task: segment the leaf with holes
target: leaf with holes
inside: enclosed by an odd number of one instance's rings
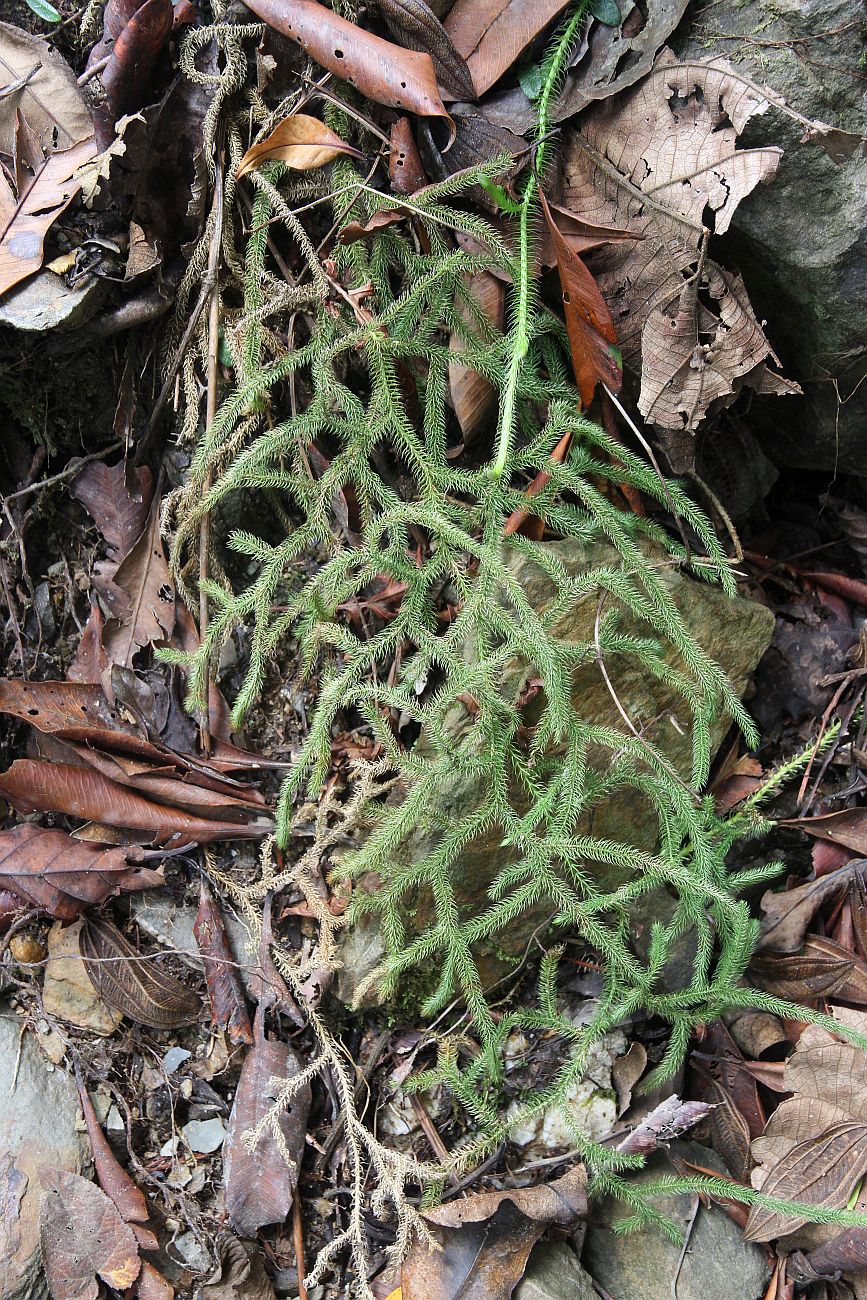
[[[166,1029],[189,1023],[197,1017],[201,1006],[198,996],[183,983],[161,969],[157,963],[143,959],[138,951],[111,922],[90,917],[85,920],[80,937],[81,954],[93,984],[105,1002],[136,1022],[158,1028]]]
[[[225,1202],[229,1221],[236,1232],[243,1237],[254,1237],[259,1227],[283,1222],[290,1212],[301,1158],[303,1154],[311,1096],[309,1083],[304,1082],[285,1105],[275,1106],[275,1096],[282,1082],[296,1079],[302,1072],[304,1063],[297,1053],[286,1043],[265,1039],[259,1014],[256,1026],[257,1041],[244,1060],[223,1149]],[[244,1142],[245,1135],[255,1130],[271,1114],[279,1135],[278,1139],[270,1122],[264,1124],[251,1151]]]
[[[313,0],[250,0],[248,7],[259,18],[280,33],[297,42],[311,58],[334,75],[349,82],[363,95],[383,105],[425,116],[443,117],[451,124],[451,119],[440,97],[433,62],[428,54],[405,50],[346,20]]]
[[[269,161],[281,161],[292,170],[305,171],[323,166],[343,153],[357,158],[363,157],[359,151],[344,141],[317,118],[302,114],[296,114],[283,118],[265,139],[251,146],[241,159],[237,174],[238,179]]]
[[[99,1293],[98,1277],[116,1291],[124,1291],[136,1281],[141,1267],[136,1238],[107,1195],[94,1184],[74,1173],[62,1171],[46,1179],[48,1186],[43,1195],[40,1210],[40,1233],[45,1274],[53,1300],[97,1300]]]

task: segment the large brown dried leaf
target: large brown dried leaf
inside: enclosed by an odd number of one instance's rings
[[[92,119],[77,82],[75,74],[55,48],[41,37],[7,23],[0,23],[0,83],[5,88],[18,87],[0,97],[0,152],[11,158],[16,131],[16,119],[19,112],[38,139],[56,149],[65,149],[93,135]]]
[[[854,1185],[867,1171],[867,1054],[852,1044],[841,1042],[823,1028],[808,1025],[785,1067],[785,1088],[794,1094],[773,1113],[762,1135],[753,1142],[752,1151],[758,1167],[752,1173],[753,1184],[769,1196],[833,1208],[844,1208]],[[792,1233],[809,1220],[805,1217],[796,1217],[755,1206],[751,1209],[745,1234],[748,1240],[765,1241]],[[863,1034],[867,1028],[867,1015],[842,1008],[834,1008],[839,1019]]]
[[[148,468],[139,468],[136,472],[139,493],[138,500],[130,495],[127,485],[126,468],[122,460],[112,467],[98,461],[86,465],[72,482],[70,491],[85,507],[95,522],[107,545],[112,559],[118,564],[127,556],[142,533],[148,520],[153,493],[153,478]]]
[[[64,150],[49,154],[18,196],[17,205],[0,227],[0,296],[41,268],[43,260],[43,243],[48,230],[77,194],[79,186],[74,178],[76,173],[97,151],[94,140],[84,140]]]
[[[114,894],[156,887],[163,883],[161,874],[138,865],[144,856],[142,849],[135,846],[108,849],[75,840],[63,831],[44,829],[28,823],[0,831],[0,883],[30,906],[40,908],[59,920],[72,921],[88,906],[99,904]]]
[[[282,1082],[296,1078],[304,1069],[304,1061],[287,1043],[265,1039],[258,1022],[256,1044],[246,1056],[239,1081],[223,1148],[225,1201],[229,1221],[239,1236],[254,1237],[259,1227],[284,1221],[290,1212],[304,1146],[311,1097],[309,1084],[305,1083],[286,1106],[275,1110],[275,1096]],[[243,1139],[271,1111],[283,1142],[278,1144],[269,1122],[251,1152]],[[281,1144],[289,1156],[288,1162],[281,1149]]]
[[[813,837],[846,847],[862,857],[867,857],[867,808],[857,807],[817,816],[785,820],[781,824],[799,829]]]
[[[188,1023],[197,1017],[201,1005],[198,996],[184,984],[162,970],[156,962],[143,959],[137,950],[111,922],[89,916],[83,925],[80,938],[81,953],[95,987],[106,1002],[136,1022],[163,1029],[172,1028]]]
[[[208,819],[189,814],[177,808],[155,803],[96,771],[65,763],[20,759],[0,776],[0,791],[19,812],[60,812],[83,820],[148,832],[153,842],[162,844],[175,839],[176,845],[266,835],[274,828],[269,819],[261,816],[253,822],[242,823]]]
[[[108,1197],[94,1184],[74,1173],[62,1171],[53,1176],[42,1198],[40,1212],[41,1243],[46,1277],[53,1300],[97,1300],[99,1293],[98,1276],[116,1291],[123,1291],[132,1285],[139,1274],[141,1265],[135,1236]]]
[[[441,117],[451,121],[439,94],[433,62],[428,54],[405,50],[347,21],[314,0],[252,0],[248,6],[259,18],[277,31],[298,43],[310,57],[333,74],[349,82],[364,96],[392,108],[427,116]]]
[[[867,992],[867,967],[851,952],[828,939],[817,936],[808,936],[802,953],[783,954],[770,951],[755,954],[750,963],[750,974],[753,981],[759,987],[779,997],[795,1001],[819,999],[836,994],[847,1001],[863,1001]]]
[[[765,102],[726,71],[721,61],[682,67],[666,49],[643,82],[620,97],[616,113],[607,106],[590,108],[569,141],[564,166],[564,201],[594,224],[625,227],[644,238],[640,243],[614,245],[606,250],[595,276],[616,320],[625,364],[642,375],[641,410],[662,427],[692,431],[706,412],[709,402],[729,403],[745,384],[759,391],[798,391],[766,367],[773,351],[748,307],[739,280],[706,258],[701,266],[702,295],[697,278],[707,212],[711,213],[717,235],[725,232],[741,199],[774,174],[781,151],[775,148],[736,149],[737,136]],[[683,352],[689,339],[692,346],[685,364]],[[676,337],[680,352],[670,345],[669,335]]]
[[[94,111],[94,118],[101,147],[105,149],[114,140],[116,120],[141,108],[148,102],[149,85],[156,61],[172,30],[173,14],[172,0],[109,0],[105,10],[103,35],[93,48],[88,59],[88,69],[108,57],[108,62],[99,75],[106,98]]]
[[[853,882],[863,881],[867,863],[857,860],[845,864],[829,874],[785,892],[767,891],[761,899],[762,927],[756,951],[796,952],[803,945],[807,927],[825,902],[839,894]]]
[[[470,71],[465,61],[458,52],[443,25],[424,0],[376,0],[377,7],[382,14],[390,31],[404,47],[428,53],[433,61],[439,83],[449,97],[459,100],[473,100],[476,92]]]
[[[102,1189],[111,1200],[126,1223],[145,1224],[149,1216],[149,1209],[144,1195],[127,1172],[118,1162],[101,1128],[87,1090],[79,1077],[77,1081],[80,1100],[88,1133],[96,1176]]]
[[[100,588],[100,593],[106,601],[114,620],[106,629],[104,641],[110,661],[129,667],[137,651],[155,641],[170,640],[175,622],[175,592],[165,555],[160,533],[158,502],[154,502],[146,528],[117,569]]]
[[[651,69],[658,52],[675,28],[686,9],[688,0],[646,0],[640,8],[629,0],[617,0],[623,20],[619,27],[598,23],[593,26],[586,47],[575,61],[567,77],[565,86],[554,108],[554,118],[558,121],[584,108],[590,101],[607,98],[635,84]],[[642,10],[646,10],[646,20],[638,22]]]
[[[570,1230],[587,1213],[586,1174],[579,1165],[554,1182],[524,1189],[470,1195],[425,1213],[423,1217],[440,1250],[433,1250],[425,1242],[416,1243],[402,1268],[403,1296],[444,1300],[508,1300],[523,1275],[531,1248],[549,1225]]]
[[[281,161],[292,170],[306,171],[321,167],[342,154],[362,157],[357,149],[348,144],[317,118],[303,114],[293,114],[281,120],[265,139],[251,146],[242,157],[236,176],[237,180],[269,161]]]
[[[498,391],[487,377],[461,364],[457,358],[466,350],[465,341],[454,331],[450,339],[450,351],[454,359],[449,362],[449,384],[454,410],[466,444],[471,445],[482,435],[496,409]],[[503,283],[489,272],[483,271],[463,278],[461,287],[455,294],[455,312],[465,324],[467,332],[481,338],[493,337],[494,331],[502,331],[505,306],[505,289]]]
[[[447,17],[444,26],[458,52],[465,59],[471,73],[477,95],[482,96],[517,60],[526,48],[566,7],[568,0],[456,0]]]

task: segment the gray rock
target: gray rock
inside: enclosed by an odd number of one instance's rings
[[[40,1300],[48,1293],[42,1271],[39,1235],[39,1213],[43,1175],[61,1170],[81,1173],[85,1149],[77,1127],[80,1113],[77,1091],[73,1080],[60,1068],[52,1068],[39,1051],[32,1033],[24,1032],[22,1023],[8,1012],[0,1015],[0,1222],[0,1300]]]
[[[681,1249],[654,1227],[624,1236],[616,1236],[612,1226],[632,1213],[623,1203],[607,1198],[594,1205],[584,1245],[583,1264],[595,1281],[618,1300],[671,1300]],[[762,1300],[769,1274],[764,1248],[744,1241],[739,1228],[721,1209],[699,1207],[678,1278],[676,1295],[681,1300]],[[695,1203],[695,1196],[687,1194],[654,1199],[654,1205],[686,1233]],[[685,1159],[723,1172],[722,1164],[711,1150],[692,1143],[672,1144]],[[650,1159],[647,1168],[632,1178],[640,1184],[672,1169],[663,1153]]]
[[[579,1263],[573,1250],[563,1242],[539,1243],[531,1252],[523,1279],[513,1293],[515,1300],[597,1300],[597,1293],[593,1290],[592,1280]]]
[[[67,330],[83,324],[93,316],[106,294],[106,282],[93,276],[86,277],[82,284],[74,288],[69,288],[62,277],[46,268],[0,298],[0,324],[26,331]]]
[[[723,666],[736,690],[741,693],[771,638],[775,619],[767,608],[741,598],[729,598],[718,588],[691,579],[674,567],[659,567],[658,576],[670,592],[694,638]],[[689,710],[679,693],[642,669],[640,662],[622,657],[606,665],[619,699],[625,701],[632,719],[684,776],[690,769]],[[593,812],[592,834],[650,851],[656,842],[657,822],[650,804],[634,791],[617,794]],[[487,887],[509,858],[497,826],[465,848],[457,890],[460,902],[477,909],[487,901]],[[343,967],[338,976],[338,996],[351,1004],[363,980],[378,963],[384,949],[375,922],[368,919],[347,933],[341,948]],[[596,724],[626,729],[594,658],[589,658],[572,676],[572,694],[581,717]],[[508,958],[522,954],[528,938],[551,909],[541,904],[538,911],[528,912],[501,935],[498,952],[481,951],[477,954],[483,979],[492,984],[508,970]],[[608,544],[587,545],[573,539],[547,545],[573,574],[602,564],[619,565],[617,554]],[[440,814],[458,821],[481,796],[478,781],[459,776],[442,784],[439,794]],[[534,607],[541,610],[553,597],[550,579],[534,562],[514,552],[512,569]],[[592,641],[597,602],[588,599],[567,612],[556,625],[555,634],[567,641]],[[439,831],[417,830],[401,850],[411,862],[425,858],[437,844]],[[527,667],[515,661],[504,669],[504,693],[514,698],[522,688]],[[457,706],[446,724],[456,738],[473,724],[465,708]],[[610,867],[597,868],[597,877],[606,888],[622,883],[622,875]],[[427,923],[427,899],[415,900],[414,923]],[[649,631],[624,612],[621,624],[623,632]],[[714,745],[721,743],[730,723],[723,717],[714,728]],[[668,898],[660,896],[660,918],[671,907]],[[522,796],[517,788],[511,794],[517,808]],[[669,663],[678,663],[674,650],[669,651]],[[422,993],[426,973],[419,972]],[[645,923],[658,917],[642,915]]]
[[[774,463],[809,468],[832,468],[863,475],[867,453],[867,383],[841,407],[837,400],[848,398],[865,372],[864,303],[867,289],[867,154],[837,165],[815,142],[805,142],[800,124],[773,107],[749,126],[743,143],[778,143],[785,151],[772,184],[759,186],[738,208],[728,240],[732,259],[744,276],[757,314],[767,318],[766,332],[779,353],[785,374],[801,383],[806,394],[779,405],[765,397],[751,406],[750,425]],[[693,5],[671,45],[682,59],[723,55],[745,76],[783,95],[791,109],[856,133],[864,132],[863,70],[860,60],[864,46],[852,0],[775,0],[773,5],[745,5],[742,0],[719,0],[701,9]]]

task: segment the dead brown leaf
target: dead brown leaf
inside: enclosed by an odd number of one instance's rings
[[[867,808],[858,807],[812,817],[783,820],[780,824],[800,829],[809,835],[847,848],[863,857],[867,857]]]
[[[755,954],[750,963],[750,977],[757,986],[779,997],[797,1001],[821,999],[834,995],[849,1002],[867,1002],[867,966],[850,951],[827,938],[811,935],[806,938],[803,951],[795,954],[783,954],[768,950]]]
[[[264,140],[252,145],[243,156],[236,175],[237,180],[269,161],[281,161],[292,170],[305,171],[323,166],[342,154],[362,158],[359,151],[347,143],[317,118],[303,114],[294,114],[282,119]]]
[[[175,591],[168,567],[160,534],[159,502],[154,501],[146,528],[112,575],[105,574],[99,588],[114,621],[107,625],[104,640],[106,651],[112,663],[130,666],[137,651],[156,641],[168,641],[171,637],[175,621]]]
[[[828,900],[842,893],[853,882],[863,881],[866,865],[864,861],[856,860],[842,865],[829,874],[785,892],[767,891],[761,899],[762,927],[757,947],[758,952],[769,950],[785,953],[797,952],[803,946],[807,928],[813,918]]]
[[[458,52],[467,61],[477,96],[482,96],[517,60],[531,42],[566,8],[567,0],[457,0],[447,16],[444,26]]]
[[[140,865],[145,855],[142,849],[136,846],[108,848],[75,840],[64,832],[24,823],[0,832],[0,883],[29,906],[38,908],[65,922],[73,921],[85,907],[98,904],[115,894],[156,887],[164,883],[161,875]]]
[[[14,210],[0,214],[0,296],[42,267],[44,240],[48,230],[77,194],[79,187],[74,175],[96,152],[95,141],[89,139],[48,155],[32,176],[28,175],[19,192]]]
[[[91,979],[105,1002],[136,1022],[163,1029],[176,1027],[188,1023],[197,1017],[201,1005],[198,996],[182,982],[162,970],[158,963],[144,959],[137,950],[112,922],[89,915],[83,923],[80,938],[80,949]]]
[[[428,54],[405,50],[344,19],[314,0],[293,0],[290,7],[278,0],[251,0],[249,8],[264,22],[300,45],[311,58],[334,75],[349,82],[363,95],[385,106],[426,116],[442,117],[451,122],[438,90],[433,62]]]
[[[135,471],[138,497],[129,494],[125,463],[122,459],[112,467],[98,461],[86,465],[72,482],[70,491],[84,505],[96,524],[109,549],[111,559],[118,564],[127,556],[142,533],[147,522],[153,495],[153,479],[149,468],[140,468]]]
[[[507,1300],[523,1276],[530,1251],[547,1227],[571,1228],[587,1214],[586,1175],[582,1166],[578,1166],[551,1183],[523,1189],[473,1194],[425,1213],[424,1220],[439,1249],[431,1249],[425,1242],[418,1242],[403,1265],[401,1277],[405,1297],[421,1296],[435,1300]]]
[[[851,1044],[842,1042],[819,1026],[807,1026],[785,1068],[785,1088],[794,1094],[773,1113],[762,1135],[753,1142],[752,1151],[758,1167],[752,1173],[753,1184],[769,1196],[833,1208],[845,1207],[853,1187],[867,1170],[867,1054]],[[790,1235],[809,1220],[755,1206],[751,1209],[745,1234],[748,1240],[766,1241]],[[867,1027],[867,1015],[837,1007],[838,1017],[863,1033]]]
[[[0,78],[7,93],[0,97],[0,152],[11,158],[16,130],[16,120],[19,115],[25,119],[38,140],[56,140],[56,148],[64,149],[92,137],[93,123],[77,82],[75,74],[51,43],[39,36],[8,23],[0,23]]]
[[[62,1171],[56,1174],[42,1197],[40,1217],[42,1251],[46,1276],[53,1300],[97,1300],[99,1293],[98,1277],[117,1291],[124,1291],[136,1281],[141,1267],[136,1238],[111,1201],[96,1185],[73,1173]]]
[[[52,925],[47,937],[47,955],[42,992],[42,1004],[46,1013],[58,1021],[108,1038],[121,1023],[121,1015],[102,1000],[80,955],[80,931],[83,923],[80,919],[65,927],[59,921]]]
[[[229,943],[221,911],[206,882],[203,878],[200,887],[200,902],[193,930],[197,944],[203,957],[213,1025],[225,1030],[232,1044],[253,1044],[253,1034],[238,971]]]
[[[256,1021],[256,1042],[245,1058],[234,1101],[223,1149],[225,1201],[229,1222],[241,1236],[254,1237],[259,1227],[284,1221],[290,1212],[305,1142],[311,1097],[309,1084],[304,1084],[287,1105],[276,1106],[275,1099],[281,1083],[296,1078],[304,1068],[304,1061],[288,1044],[265,1038],[261,1010]],[[244,1143],[244,1135],[255,1129],[270,1114],[274,1117],[264,1127],[251,1152]],[[275,1127],[281,1137],[275,1137]]]
[[[487,377],[462,365],[458,359],[467,346],[457,331],[452,331],[449,347],[453,357],[449,364],[449,385],[455,413],[466,445],[472,445],[483,433],[496,409],[497,393],[495,386]],[[466,333],[480,339],[490,339],[503,328],[505,305],[505,289],[503,283],[489,272],[483,271],[463,278],[461,287],[455,296],[455,312],[465,327]]]
[[[774,174],[781,151],[775,148],[737,149],[737,137],[763,103],[734,76],[728,76],[721,61],[681,68],[670,51],[663,50],[650,74],[634,89],[623,94],[614,113],[609,106],[590,108],[569,140],[564,167],[564,201],[594,224],[624,227],[644,237],[641,243],[611,245],[594,273],[601,291],[616,317],[624,364],[641,375],[640,410],[651,420],[664,428],[693,431],[711,403],[728,404],[745,385],[759,391],[799,391],[766,366],[775,357],[747,302],[740,279],[704,257],[706,215],[711,212],[716,234],[725,232],[741,199]]]
[[[261,1252],[254,1247],[248,1248],[235,1236],[227,1232],[217,1242],[218,1260],[217,1268],[201,1289],[202,1300],[275,1300],[275,1293],[264,1267]]]
[[[675,1094],[661,1101],[618,1145],[617,1150],[629,1154],[648,1154],[659,1146],[686,1131],[708,1115],[712,1108],[703,1102],[683,1101]]]

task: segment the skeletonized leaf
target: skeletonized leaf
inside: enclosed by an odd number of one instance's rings
[[[44,829],[28,823],[0,831],[0,884],[31,906],[40,908],[59,920],[73,921],[85,907],[101,903],[113,894],[155,887],[163,883],[161,874],[138,865],[143,857],[143,850],[136,846],[105,848],[73,839],[63,831]]]
[[[135,1282],[141,1267],[136,1238],[107,1195],[94,1184],[74,1173],[59,1171],[51,1180],[42,1198],[40,1210],[40,1232],[45,1273],[53,1300],[97,1300],[99,1292],[97,1276],[117,1291],[124,1291]]]
[[[135,1021],[157,1028],[173,1028],[194,1020],[200,1009],[199,997],[184,984],[162,970],[156,962],[146,961],[120,931],[111,922],[89,917],[82,928],[80,939],[81,952],[91,979],[104,1001]]]
[[[298,1176],[298,1166],[303,1153],[310,1102],[310,1087],[306,1082],[278,1112],[275,1121],[290,1158],[288,1163],[269,1125],[265,1128],[251,1153],[242,1139],[274,1108],[275,1089],[282,1081],[296,1078],[303,1070],[303,1061],[291,1047],[282,1042],[267,1040],[261,1031],[261,1020],[257,1025],[257,1042],[245,1058],[235,1097],[223,1150],[225,1202],[230,1224],[240,1236],[253,1237],[259,1227],[284,1221],[290,1211]]]
[[[303,114],[293,114],[280,121],[267,138],[251,146],[241,160],[237,174],[238,179],[269,161],[283,161],[290,169],[302,171],[315,169],[332,161],[342,153],[361,158],[359,151],[344,141],[317,118]]]
[[[462,100],[473,100],[476,92],[471,74],[464,59],[458,52],[443,25],[424,0],[376,0],[377,5],[393,35],[404,47],[429,53],[433,61],[439,83],[451,98]]]
[[[380,104],[425,116],[442,117],[451,122],[438,90],[433,62],[428,54],[405,50],[349,22],[314,0],[252,0],[248,6],[256,16],[282,34],[297,42],[308,55],[328,71],[356,87],[360,93]]]
[[[43,261],[43,244],[47,231],[76,195],[79,187],[74,177],[77,170],[96,153],[94,140],[84,140],[66,149],[49,155],[33,177],[23,194],[19,194],[17,205],[4,227],[0,228],[0,295],[40,269]]]
[[[466,61],[471,73],[477,95],[482,96],[517,60],[532,40],[567,7],[568,0],[456,0],[445,20],[444,25],[456,48]]]

